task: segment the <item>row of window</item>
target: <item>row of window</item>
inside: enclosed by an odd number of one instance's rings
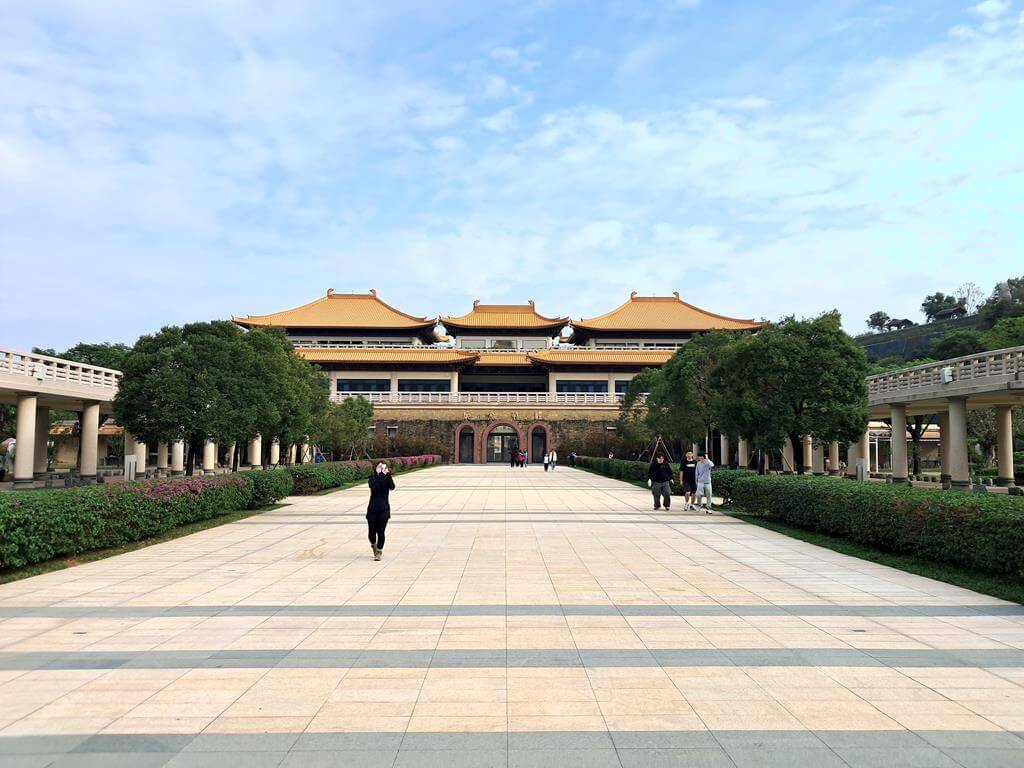
[[[352,393],[356,392],[369,393],[390,392],[390,379],[350,379],[338,378],[336,386],[338,392]],[[398,392],[451,392],[451,381],[446,379],[398,379]],[[561,393],[608,393],[608,379],[599,380],[561,380],[556,382],[556,392]],[[507,386],[503,389],[501,383],[472,385],[472,389],[468,387],[462,391],[508,391]],[[620,394],[627,393],[629,386],[629,380],[615,380],[615,393]],[[528,391],[545,391],[542,387],[529,386]]]

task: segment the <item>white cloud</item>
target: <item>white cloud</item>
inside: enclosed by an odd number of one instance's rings
[[[971,7],[972,12],[988,19],[995,19],[1003,15],[1010,7],[1010,0],[985,0]]]

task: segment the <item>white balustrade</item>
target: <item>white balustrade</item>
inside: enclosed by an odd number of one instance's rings
[[[957,382],[965,382],[998,379],[1008,380],[1024,378],[1024,346],[985,352],[870,376],[867,380],[869,398],[886,396],[895,393],[913,394],[914,390],[929,390]]]
[[[0,348],[0,373],[15,376],[22,376],[41,382],[67,383],[72,385],[101,388],[106,391],[116,390],[122,375],[120,371],[39,354],[29,353]]]
[[[363,397],[374,404],[385,405],[417,405],[504,404],[580,406],[618,406],[623,400],[623,394],[597,393],[495,392],[334,392],[331,399],[335,402],[340,402],[351,397]]]

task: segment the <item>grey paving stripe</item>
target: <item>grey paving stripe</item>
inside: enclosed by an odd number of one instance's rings
[[[821,605],[735,605],[713,604],[674,605],[664,604],[643,605],[629,604],[506,604],[427,605],[405,604],[321,605],[246,604],[242,605],[108,606],[0,606],[0,618],[46,617],[51,618],[95,618],[247,616],[324,616],[333,617],[400,616],[605,616],[645,617],[649,616],[738,617],[793,616],[816,617],[842,616],[869,617],[1024,617],[1024,605],[1005,604],[987,605]]]
[[[611,512],[616,518],[577,518],[562,520],[547,520],[539,519],[523,520],[515,519],[475,520],[469,515],[455,517],[449,520],[418,520],[408,521],[408,525],[467,525],[475,523],[493,525],[533,525],[542,524],[559,525],[583,523],[593,524],[678,526],[693,525],[730,525],[743,526],[749,524],[739,520],[719,516],[710,518],[694,518],[692,521],[672,518],[658,519],[650,517],[641,520],[621,518],[621,513]],[[310,520],[308,515],[296,515],[297,520],[284,520],[274,517],[255,516],[233,522],[232,525],[282,526],[286,525],[305,526],[365,526],[366,522],[361,518],[357,520]],[[400,512],[394,514],[389,523],[389,528],[403,525]],[[433,516],[453,513],[436,512]],[[546,513],[539,512],[534,514],[542,515]]]
[[[78,756],[77,764],[108,765],[114,762],[131,765],[157,764],[156,755],[177,765],[263,765],[250,760],[260,754],[288,757],[284,765],[374,765],[372,755],[407,756],[401,765],[479,765],[470,758],[483,755],[489,760],[500,754],[521,765],[600,765],[616,752],[628,766],[732,765],[721,757],[756,765],[831,765],[835,755],[852,766],[1024,765],[1024,740],[1019,733],[1003,731],[898,731],[718,730],[714,731],[565,731],[521,732],[330,732],[234,734],[133,734],[0,736],[0,756],[23,756],[23,763],[32,764],[32,756]],[[372,762],[338,762],[363,756]],[[552,762],[551,755],[562,755],[562,762]],[[119,756],[120,760],[108,761],[110,755]]]
[[[488,668],[513,667],[687,667],[720,666],[795,667],[1024,668],[1024,649],[947,650],[824,648],[790,649],[781,648],[723,649],[684,649],[645,650],[603,649],[532,649],[346,650],[322,649],[155,651],[0,652],[0,670],[65,669],[159,669],[236,667],[259,668],[414,668],[443,667]]]

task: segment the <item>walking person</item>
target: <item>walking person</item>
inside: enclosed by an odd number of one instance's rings
[[[550,461],[550,453],[546,453],[543,457],[543,464],[544,470],[546,473],[549,469]]]
[[[663,501],[665,510],[669,510],[671,505],[672,487],[672,470],[664,455],[659,453],[650,466],[648,483],[652,491],[654,502],[654,510],[659,510]]]
[[[375,562],[381,560],[382,552],[385,541],[385,530],[390,517],[389,492],[395,488],[395,484],[387,463],[382,461],[377,464],[369,479],[370,496],[366,516],[368,523],[369,538]]]
[[[713,462],[703,450],[698,455],[698,459],[695,473],[696,479],[696,502],[698,507],[700,504],[700,500],[702,496],[706,499],[706,505],[705,510],[706,514],[712,514],[712,476],[711,471],[715,466]]]
[[[696,496],[697,484],[696,475],[697,461],[692,450],[686,452],[685,456],[680,466],[680,478],[684,499],[684,511],[691,510],[696,508]]]
[[[556,467],[558,458],[557,451],[553,449],[550,453],[550,467],[553,472]]]

